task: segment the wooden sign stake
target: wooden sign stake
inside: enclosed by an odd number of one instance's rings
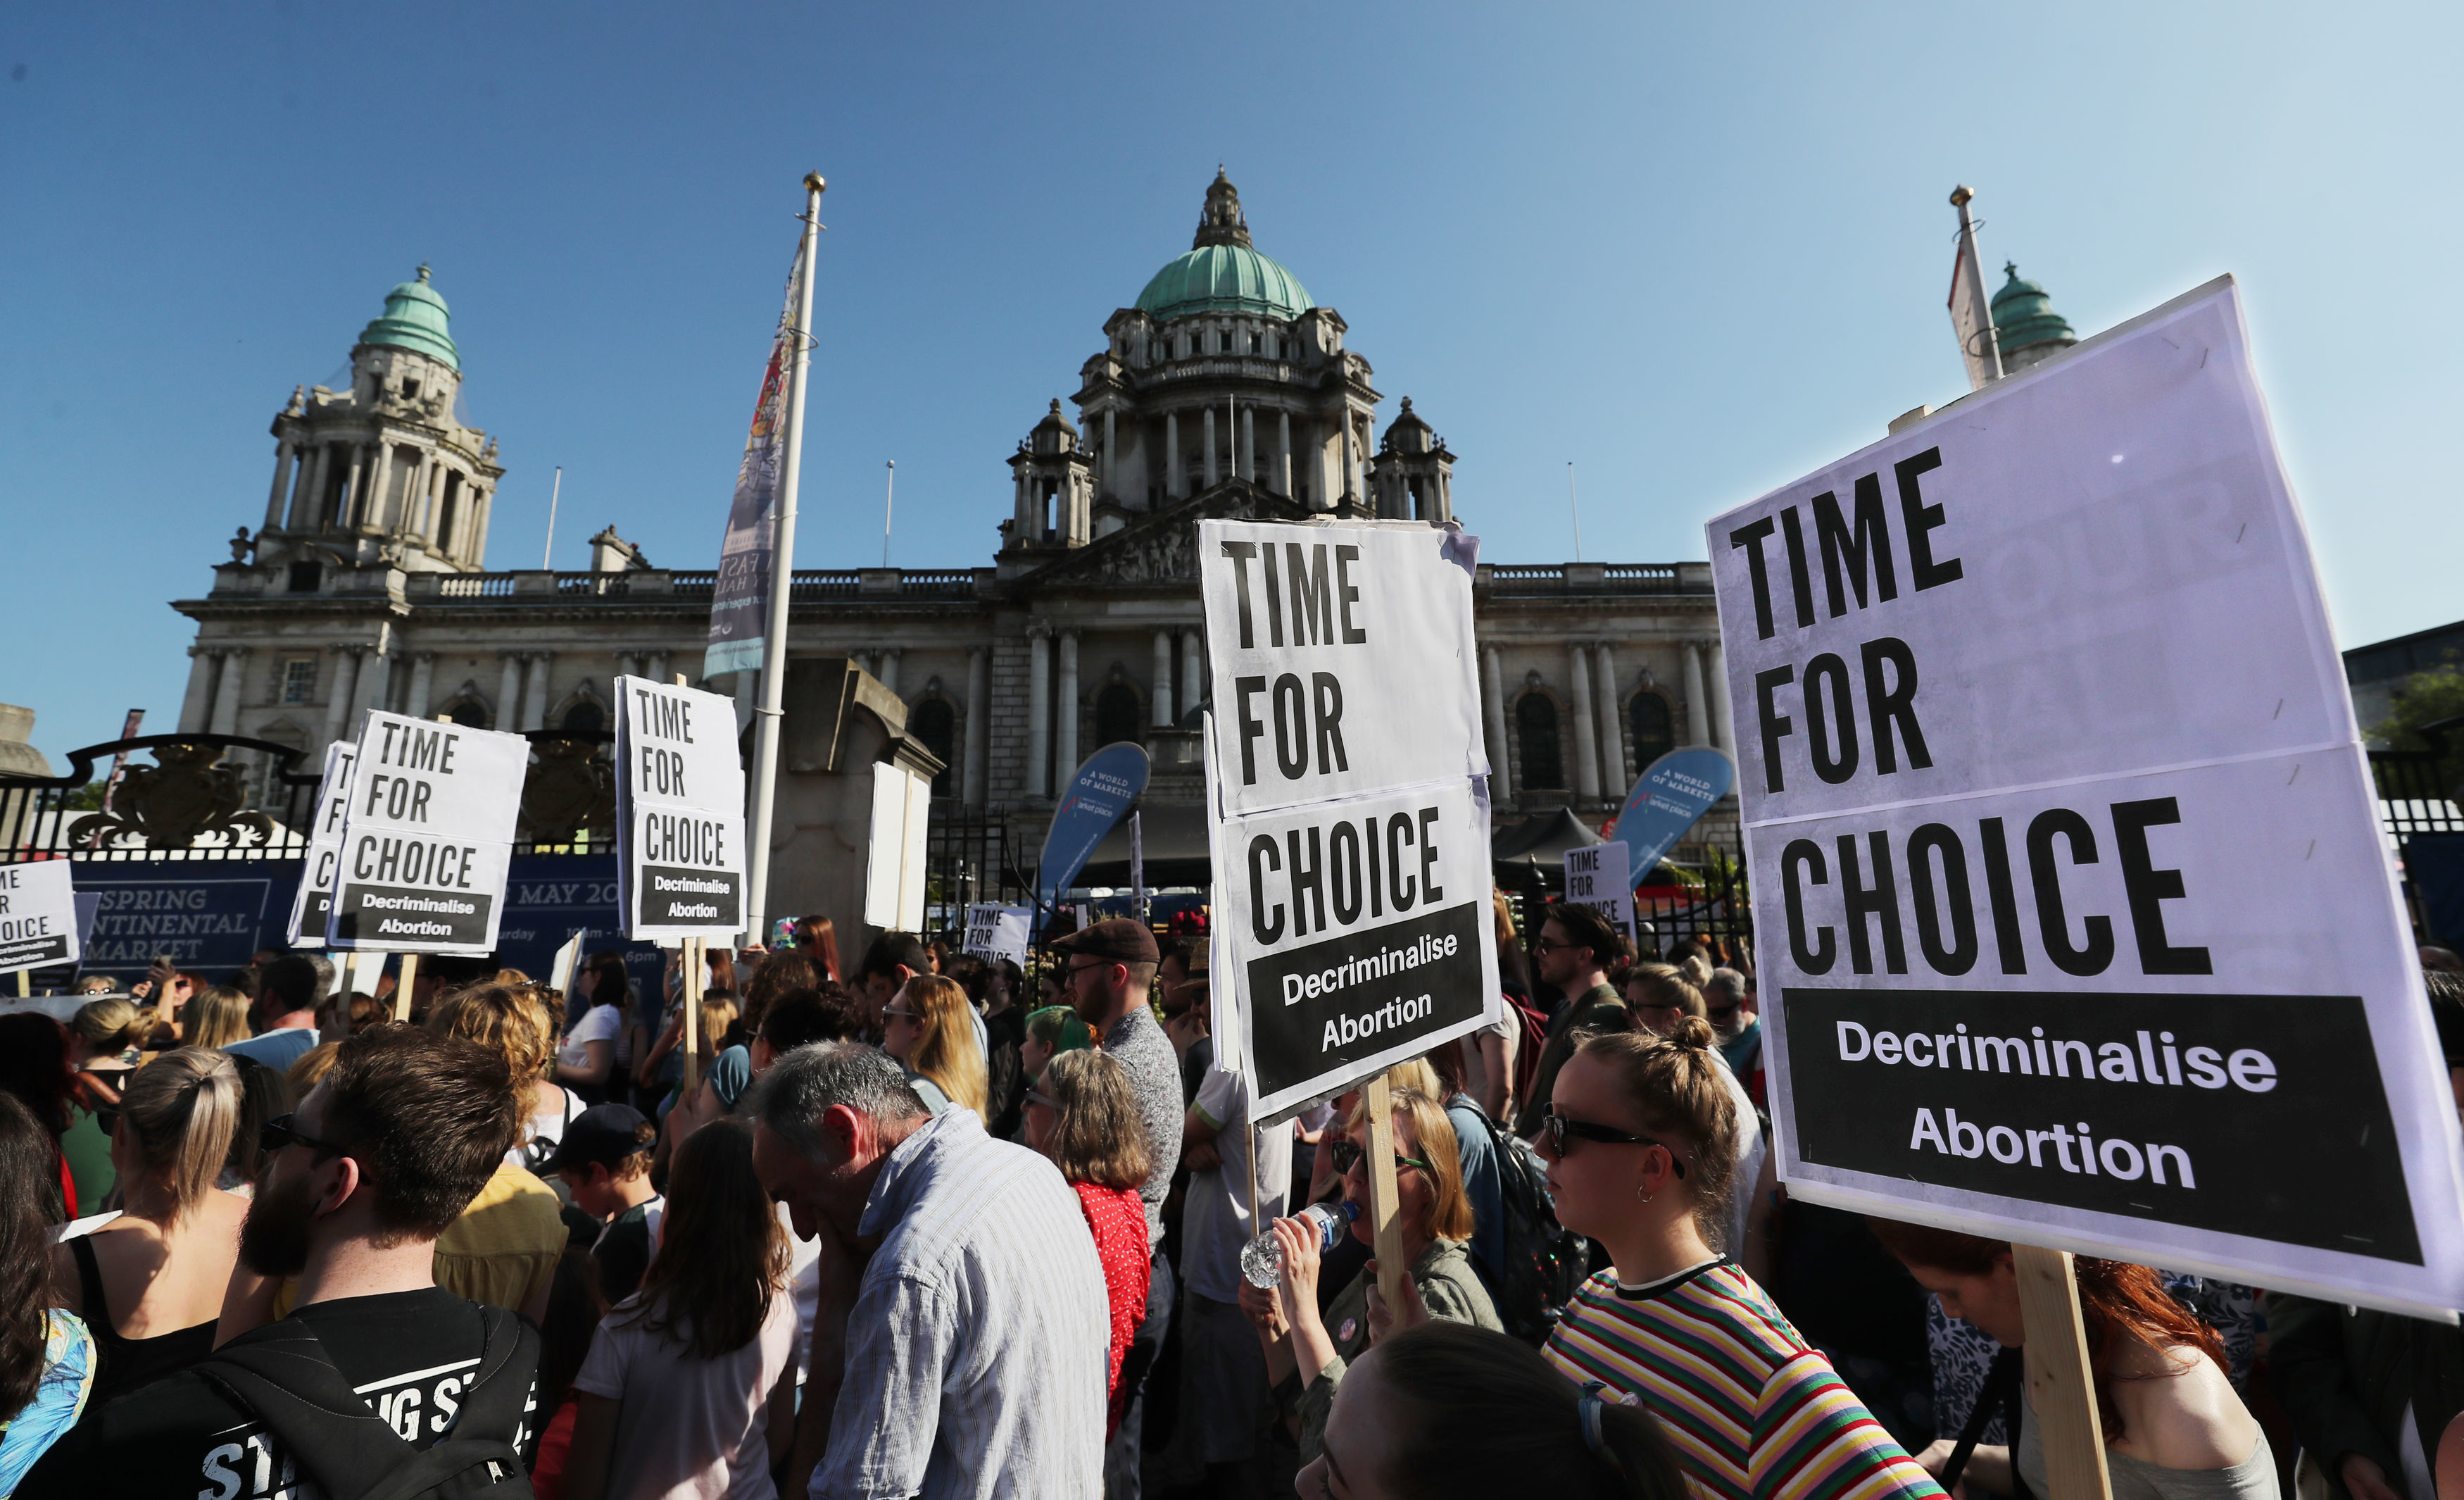
[[[697,1036],[705,980],[704,938],[682,938],[682,951],[685,985],[682,1043],[684,1056],[682,1099],[691,1099],[695,1095],[698,1083]]]
[[[2110,1500],[2111,1489],[2072,1255],[2065,1251],[2013,1244],[2013,1265],[2024,1322],[2025,1381],[2044,1457],[2050,1500]]]
[[[411,1018],[412,997],[419,958],[418,954],[406,952],[400,955],[397,988],[394,1000],[394,1020],[399,1023],[408,1023]]]
[[[1367,1185],[1369,1189],[1374,1248],[1378,1268],[1378,1290],[1390,1312],[1403,1307],[1402,1288],[1410,1269],[1403,1252],[1403,1236],[1397,1217],[1397,1189],[1391,1120],[1391,1093],[1387,1074],[1382,1071],[1370,1077],[1364,1088],[1369,1131]]]

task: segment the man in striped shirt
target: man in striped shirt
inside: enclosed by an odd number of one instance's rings
[[[827,1449],[809,1481],[813,1500],[1001,1500],[1102,1492],[1110,1328],[1107,1285],[1073,1192],[1045,1157],[988,1137],[974,1112],[958,1107],[929,1116],[896,1062],[869,1046],[823,1043],[798,1048],[776,1063],[752,1093],[756,1170],[771,1196],[787,1205],[800,1237],[835,1236],[834,1255],[865,1262],[846,1321],[844,1365],[829,1421]],[[829,1400],[823,1371],[816,1368],[805,1400]]]

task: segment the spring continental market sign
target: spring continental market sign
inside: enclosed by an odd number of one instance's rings
[[[2401,1310],[2464,1307],[2457,1116],[2376,817],[2374,793],[2306,544],[2254,379],[2236,287],[2226,277],[1708,524],[1737,739],[1784,1180],[1802,1197],[1874,1213]]]

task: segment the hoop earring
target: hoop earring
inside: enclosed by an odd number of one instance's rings
[[[1637,1195],[1641,1202],[1648,1204],[1653,1201],[1654,1195],[1638,1184]]]

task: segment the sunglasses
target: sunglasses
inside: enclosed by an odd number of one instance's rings
[[[1338,1172],[1348,1174],[1366,1155],[1365,1151],[1348,1140],[1336,1140],[1331,1145],[1332,1161]],[[1418,1168],[1424,1171],[1428,1169],[1427,1162],[1397,1154],[1395,1160],[1398,1168]]]
[[[913,1021],[915,1017],[915,1012],[910,1009],[898,1008],[892,1008],[884,1010],[883,1015],[885,1020],[906,1020]]]
[[[349,1154],[344,1147],[305,1134],[294,1128],[295,1114],[286,1113],[264,1122],[260,1129],[259,1151],[270,1154],[291,1145],[300,1145],[334,1156],[341,1156]]]
[[[1686,1176],[1685,1164],[1673,1148],[1652,1137],[1620,1132],[1609,1127],[1570,1119],[1556,1114],[1552,1109],[1544,1116],[1543,1129],[1553,1156],[1563,1158],[1569,1155],[1568,1138],[1608,1144],[1638,1144],[1661,1147],[1669,1152],[1673,1170],[1681,1180]]]
[[[1030,1090],[1025,1096],[1025,1103],[1040,1105],[1058,1113],[1063,1109],[1058,1101],[1040,1092]]]

